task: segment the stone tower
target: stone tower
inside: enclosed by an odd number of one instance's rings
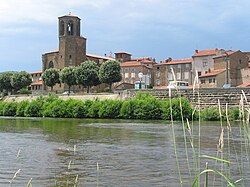
[[[58,18],[59,29],[59,52],[58,61],[59,69],[63,69],[64,67],[73,66],[77,66],[79,65],[86,60],[86,38],[82,37],[80,34],[80,27],[81,29],[80,21],[81,21],[79,17],[68,14],[69,15],[65,15]]]

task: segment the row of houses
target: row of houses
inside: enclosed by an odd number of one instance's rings
[[[137,81],[141,81],[138,75],[140,71],[141,72],[149,77],[151,85],[155,88],[166,88],[170,81],[177,80],[181,81],[185,81],[192,85],[196,76],[198,76],[200,85],[201,88],[222,87],[226,84],[226,85],[234,87],[241,86],[247,86],[250,81],[250,77],[249,60],[250,52],[242,52],[239,50],[229,50],[219,49],[215,49],[207,50],[195,50],[195,52],[191,58],[183,59],[175,60],[177,59],[168,58],[167,60],[156,63],[155,59],[149,58],[130,59],[126,57],[131,54],[125,52],[119,55],[127,58],[118,58],[121,62],[122,71],[123,75],[123,79],[121,83],[128,83],[133,84]]]
[[[120,88],[124,89],[129,88],[133,88],[136,83],[140,82],[151,88],[165,88],[169,83],[171,81],[176,79],[181,81],[185,81],[192,85],[195,77],[199,75],[200,87],[221,87],[226,84],[233,86],[247,85],[250,82],[249,63],[250,52],[245,52],[220,49],[204,50],[195,50],[194,54],[190,58],[184,59],[175,59],[169,58],[163,61],[157,62],[156,59],[150,57],[132,58],[132,54],[125,52],[117,52],[113,56],[89,54],[85,52],[87,47],[86,42],[87,38],[81,35],[81,18],[71,14],[69,14],[58,17],[58,31],[59,45],[57,50],[47,52],[42,55],[42,69],[43,70],[31,73],[32,79],[31,89],[34,91],[47,91],[48,89],[44,84],[41,78],[42,73],[47,69],[52,68],[62,69],[69,66],[78,66],[83,62],[87,60],[92,60],[99,64],[101,64],[108,60],[116,60],[120,62],[122,73],[122,81],[116,84],[116,88]],[[57,84],[54,89],[55,91],[62,92],[68,90],[68,86],[65,84]],[[100,85],[93,88],[96,91],[102,91],[105,87],[105,85]],[[84,89],[80,86],[74,86],[74,91],[81,91]]]

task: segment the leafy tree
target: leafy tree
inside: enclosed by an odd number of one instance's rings
[[[59,74],[59,70],[55,68],[52,68],[45,70],[42,76],[43,82],[44,80],[45,85],[51,87],[51,91],[53,91],[53,86],[57,84],[58,83],[60,83]]]
[[[22,72],[14,73],[11,79],[11,84],[12,86],[16,91],[26,87],[30,85],[32,83],[32,79],[30,74],[24,71],[20,71]]]
[[[0,91],[6,90],[7,92],[12,90],[13,88],[11,84],[11,78],[13,75],[13,73],[9,72],[3,72],[5,73],[1,73],[0,76]]]
[[[69,87],[69,92],[70,94],[71,86],[78,84],[76,82],[76,77],[75,73],[76,69],[75,67],[66,67],[61,71],[60,75],[60,79],[62,83],[66,83]]]
[[[84,61],[76,70],[76,75],[77,83],[83,85],[83,86],[87,86],[87,91],[89,94],[90,87],[93,86],[100,84],[99,77],[98,78],[99,69],[98,65],[93,61]]]
[[[111,92],[112,84],[112,83],[121,81],[122,79],[120,63],[117,61],[113,60],[109,60],[107,61],[101,65],[99,72],[99,78],[101,82],[109,84],[110,90]]]

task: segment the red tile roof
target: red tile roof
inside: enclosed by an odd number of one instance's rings
[[[187,59],[173,60],[169,62],[164,62],[159,64],[155,64],[158,66],[159,65],[168,65],[181,64],[192,63],[192,59],[190,58]]]
[[[152,69],[141,62],[135,61],[129,61],[127,62],[121,63],[121,67],[141,67],[139,66],[144,67],[145,67],[150,69]]]
[[[239,50],[235,51],[227,51],[226,50],[227,54],[224,54],[218,55],[214,57],[213,58],[213,59],[217,58],[226,57],[228,55],[229,56],[239,51]]]
[[[98,55],[92,54],[86,54],[86,57],[95,58],[100,59],[111,60],[115,60],[115,59],[111,57]]]
[[[30,74],[40,74],[44,71],[40,70],[38,71],[28,73]]]
[[[236,86],[238,87],[250,87],[250,83],[245,83],[243,84]]]
[[[216,51],[219,49],[214,49],[210,50],[201,50],[194,54],[193,53],[193,57],[198,57],[205,56],[216,55]]]
[[[124,52],[120,51],[122,52],[116,52],[113,54],[124,54],[133,55],[130,53]]]
[[[31,83],[32,86],[39,86],[43,85],[43,81],[39,81]]]
[[[200,77],[199,75],[200,79],[202,77],[206,77],[215,76],[223,72],[225,72],[225,69],[217,69],[219,70],[214,70],[208,73],[202,74]]]

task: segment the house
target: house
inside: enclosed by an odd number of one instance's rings
[[[38,71],[34,72],[31,72],[30,74],[32,78],[31,89],[33,91],[41,91],[43,88],[42,73],[42,71]]]
[[[250,81],[246,76],[249,75],[248,60],[248,56],[244,53],[239,50],[234,51],[230,50],[226,51],[225,51],[219,55],[217,55],[213,57],[214,63],[214,70],[209,69],[209,70],[210,71],[205,73],[200,76],[201,87],[221,87],[225,84],[228,84],[233,87],[243,84]]]
[[[197,71],[199,77],[202,74],[206,73],[210,70],[214,70],[214,59],[213,59],[215,56],[223,54],[225,50],[216,48],[217,49],[201,50],[195,50],[195,52],[192,56],[192,61],[193,59],[192,66],[192,77],[194,78]]]
[[[188,82],[190,86],[192,83],[192,76],[191,72],[192,68],[192,59],[187,59],[173,60],[170,58],[164,62],[160,62],[160,64],[155,64],[153,68],[154,76],[153,81],[154,79],[154,87],[157,88],[167,86],[169,82],[170,81],[174,80],[174,76],[175,76],[176,80],[180,80]],[[174,75],[173,74],[174,71]]]

